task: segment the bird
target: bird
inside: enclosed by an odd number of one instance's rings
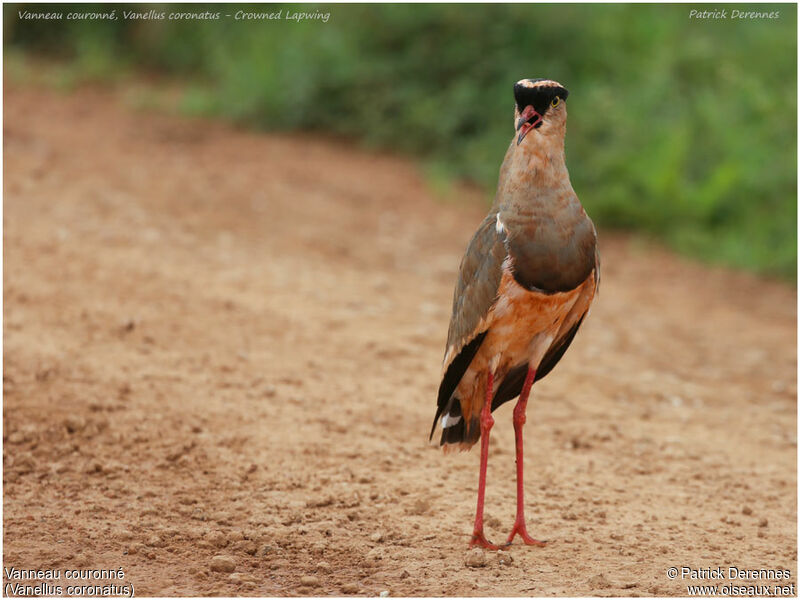
[[[517,514],[505,547],[519,534],[525,544],[540,546],[546,544],[528,535],[524,516],[523,433],[531,385],[548,375],[567,350],[588,313],[599,285],[600,269],[596,230],[572,187],[566,165],[564,145],[566,129],[568,89],[552,79],[521,79],[514,84],[514,133],[501,166],[495,199],[489,212],[475,232],[460,263],[454,295],[436,411],[429,440],[433,437],[438,422],[442,428],[439,444],[446,450],[468,450],[480,440],[480,460],[476,516],[469,546],[498,549],[484,534],[483,517],[490,431],[494,423],[492,411],[518,396],[512,419],[515,433]]]

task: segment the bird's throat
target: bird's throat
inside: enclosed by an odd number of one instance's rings
[[[555,193],[560,195],[567,187],[571,192],[571,187],[565,160],[563,138],[539,134],[538,130],[530,133],[522,144],[515,148],[510,158],[509,173],[515,173],[514,177],[508,177],[501,185],[506,188],[503,195],[510,200],[526,201],[541,196],[549,196]]]

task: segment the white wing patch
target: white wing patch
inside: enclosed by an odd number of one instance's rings
[[[455,417],[449,414],[444,414],[441,420],[441,425],[442,429],[448,428],[457,424],[461,421],[462,417],[460,415]]]
[[[497,233],[499,234],[503,233],[504,229],[504,225],[501,220],[500,218],[500,214],[498,213],[496,217],[496,224],[495,228]]]

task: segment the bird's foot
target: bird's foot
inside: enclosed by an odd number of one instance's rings
[[[512,541],[517,534],[519,534],[525,544],[542,547],[546,546],[546,542],[537,540],[531,537],[527,532],[524,521],[516,521],[508,538],[504,545],[507,546],[511,545]]]
[[[489,550],[499,550],[500,546],[494,544],[488,541],[485,536],[482,530],[478,530],[473,533],[472,538],[469,544],[469,548],[478,547],[483,548]]]

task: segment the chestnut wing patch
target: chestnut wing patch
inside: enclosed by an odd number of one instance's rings
[[[560,360],[572,342],[585,316],[584,315],[569,329],[565,335],[553,342],[538,366],[534,382],[538,381],[546,376]],[[498,387],[492,402],[492,412],[504,403],[511,400],[520,395],[528,369],[528,364],[523,364],[511,369]]]

